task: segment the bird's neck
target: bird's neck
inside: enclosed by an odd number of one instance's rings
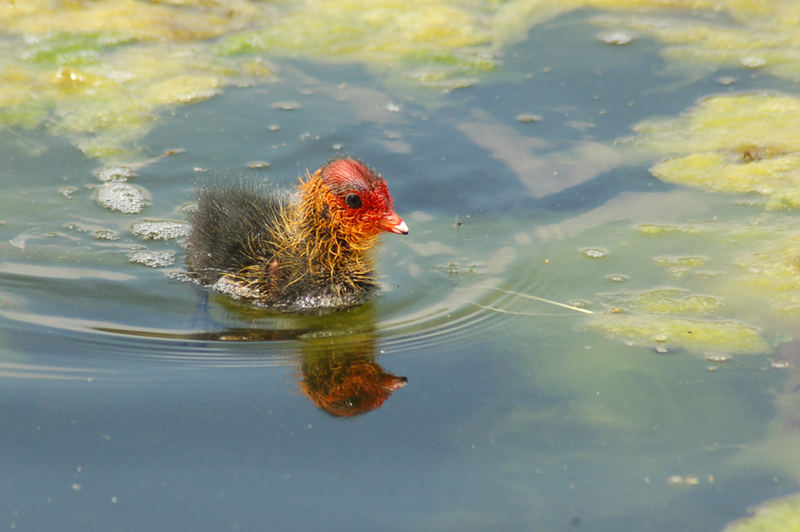
[[[343,218],[344,214],[343,210],[335,207],[337,200],[334,194],[322,181],[321,177],[317,173],[300,183],[298,189],[300,200],[297,216],[297,222],[299,241],[303,243],[310,270],[325,274],[332,275],[336,272],[347,272],[351,273],[368,272],[372,271],[372,264],[367,251],[376,244],[377,235],[348,229],[354,224],[345,224]]]

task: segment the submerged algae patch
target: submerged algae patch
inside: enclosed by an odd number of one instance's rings
[[[723,304],[720,298],[708,295],[692,294],[688,290],[673,288],[662,288],[649,290],[632,295],[621,295],[617,297],[620,305],[628,305],[640,312],[657,314],[680,315],[704,315],[719,310]]]
[[[689,225],[668,225],[660,224],[644,223],[636,226],[636,230],[643,235],[656,236],[660,236],[674,234],[697,234],[701,232],[697,227]]]
[[[673,348],[683,349],[696,354],[703,354],[707,352],[725,352],[731,354],[762,354],[769,351],[769,345],[761,335],[754,329],[732,320],[721,321],[689,319],[656,314],[636,314],[611,313],[596,317],[588,327],[610,337],[621,340],[631,346],[652,347],[664,346],[664,353]]]
[[[766,197],[768,208],[775,209],[800,207],[800,98],[759,93],[708,97],[679,118],[646,120],[635,126],[640,144],[665,154],[666,158],[651,168],[652,174],[661,180],[720,192],[737,193],[755,193]]]
[[[723,309],[723,301],[721,297],[703,294],[697,294],[683,288],[659,288],[637,292],[624,292],[605,296],[606,304],[613,305],[608,313],[596,315],[589,323],[589,328],[610,337],[618,339],[629,345],[654,348],[659,352],[668,352],[674,348],[683,349],[699,355],[708,352],[723,352],[733,354],[757,354],[769,352],[769,345],[756,329],[731,319],[709,319],[710,315],[718,315]]]
[[[770,306],[782,313],[793,314],[800,313],[800,235],[795,233],[791,235],[773,235],[771,241],[762,246],[760,250],[744,254],[740,257],[738,264],[741,268],[743,278],[747,286],[768,299]]]
[[[781,532],[795,530],[800,530],[800,493],[791,496],[769,501],[752,510],[752,516],[737,521],[728,525],[723,532]]]
[[[740,313],[770,315],[767,320],[759,320],[762,325],[770,327],[777,322],[793,323],[792,317],[800,313],[800,232],[796,228],[796,215],[793,211],[761,212],[750,219],[722,220],[702,225],[702,231],[680,231],[677,226],[653,226],[640,233],[667,246],[686,251],[702,249],[704,255],[687,254],[659,255],[652,258],[653,263],[673,274],[674,279],[687,279],[690,285],[723,297]],[[748,215],[753,213],[750,206],[730,206],[736,211],[746,210]],[[694,230],[699,225],[691,225]],[[630,297],[625,303],[630,304]]]

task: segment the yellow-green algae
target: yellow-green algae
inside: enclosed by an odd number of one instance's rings
[[[800,230],[793,227],[795,223],[790,213],[784,216],[765,214],[748,222],[731,224],[725,222],[704,226],[710,239],[707,249],[716,249],[714,258],[702,256],[654,256],[654,263],[669,269],[672,273],[681,272],[709,273],[699,268],[711,267],[720,269],[714,271],[716,279],[706,283],[715,293],[722,293],[728,299],[736,301],[741,310],[754,308],[755,301],[762,310],[770,309],[774,319],[788,320],[800,312]]]
[[[546,257],[551,265],[558,265],[558,272],[538,271],[534,274],[542,286],[563,286],[562,292],[544,291],[540,288],[519,291],[567,302],[572,298],[586,300],[595,314],[586,321],[586,327],[625,344],[648,348],[664,348],[668,351],[685,350],[698,355],[709,353],[770,353],[786,334],[794,334],[800,303],[800,230],[796,229],[796,213],[785,211],[764,211],[732,202],[720,195],[707,198],[683,189],[677,188],[660,194],[656,206],[650,193],[634,194],[611,201],[581,217],[538,229],[537,256]],[[588,244],[610,250],[607,259],[589,263],[571,256],[576,246]],[[522,312],[531,310],[520,301],[512,305],[508,303],[493,306]],[[584,279],[574,288],[566,279]],[[664,221],[660,224],[648,224],[649,219]],[[674,223],[678,220],[694,220],[690,223]]]
[[[653,258],[654,263],[666,269],[676,278],[680,278],[691,272],[697,273],[702,271],[698,269],[706,265],[707,261],[706,257],[694,256],[658,256]],[[704,270],[708,276],[712,273]]]
[[[629,303],[638,311],[659,314],[696,315],[707,314],[719,310],[722,305],[721,301],[718,297],[688,293],[684,290],[671,288],[662,288],[642,292],[629,299]]]
[[[785,320],[800,313],[800,229],[795,228],[796,222],[791,213],[779,213],[764,213],[752,219],[734,223],[719,221],[713,224],[704,224],[702,233],[692,232],[693,237],[699,240],[698,245],[686,240],[680,247],[692,249],[702,245],[705,250],[715,250],[711,256],[685,255],[659,255],[652,258],[655,264],[666,269],[680,278],[688,272],[704,273],[711,278],[710,272],[701,268],[712,267],[715,279],[702,283],[728,299],[737,302],[740,311],[752,308],[756,301],[762,310],[770,309],[773,314],[771,320],[780,319]],[[642,235],[660,240],[670,238],[677,244],[683,232],[679,231],[645,231]]]
[[[590,328],[606,335],[619,339],[632,346],[649,347],[663,346],[668,350],[675,348],[682,349],[697,354],[703,354],[709,352],[723,352],[731,354],[763,354],[770,351],[769,345],[757,330],[733,320],[724,321],[691,319],[654,314],[638,314],[608,313],[599,316],[590,323]]]
[[[707,260],[703,257],[695,256],[681,256],[677,257],[671,256],[660,256],[653,258],[654,262],[660,266],[671,268],[696,268],[704,266]]]
[[[652,236],[674,234],[696,234],[701,231],[696,227],[691,225],[679,225],[657,224],[647,223],[637,225],[636,229],[639,233]]]
[[[469,86],[499,64],[498,55],[507,44],[524,39],[531,27],[560,14],[580,8],[620,11],[648,9],[663,15],[683,9],[728,13],[738,25],[720,33],[708,21],[696,22],[698,30],[680,32],[686,21],[668,28],[654,23],[651,32],[669,43],[703,39],[703,50],[769,50],[776,58],[766,56],[766,67],[800,72],[794,29],[800,19],[800,9],[787,0],[760,1],[736,0],[451,0],[398,2],[394,0],[319,0],[266,2],[255,0],[11,0],[0,4],[0,124],[32,128],[42,124],[71,139],[90,156],[108,159],[129,157],[164,109],[209,98],[231,83],[248,83],[270,74],[263,57],[296,56],[323,61],[362,62],[389,76],[430,87],[450,89]],[[747,28],[763,28],[761,37]]]
[[[723,532],[783,532],[800,530],[800,493],[791,496],[769,501],[752,510],[753,515],[730,524],[725,528]]]
[[[598,315],[590,322],[589,327],[608,336],[619,339],[629,345],[648,347],[679,348],[698,354],[709,352],[725,352],[731,354],[761,354],[769,351],[769,346],[758,330],[733,320],[707,319],[708,315],[717,314],[724,308],[721,297],[693,293],[685,289],[661,288],[632,293],[618,293],[605,298],[607,304],[613,305],[608,312]]]
[[[138,151],[137,143],[153,126],[162,110],[177,105],[199,101],[217,94],[223,86],[269,73],[248,68],[245,61],[222,60],[210,53],[203,40],[220,36],[237,28],[258,11],[258,4],[249,2],[205,2],[182,6],[177,2],[147,2],[128,0],[110,2],[27,0],[23,2],[7,2],[0,6],[0,21],[6,34],[2,45],[16,53],[4,53],[0,59],[0,124],[31,128],[44,124],[53,132],[67,137],[87,155],[105,159],[128,158]]]
[[[705,189],[710,191],[732,193],[755,193],[766,197],[766,207],[773,209],[800,207],[800,98],[770,94],[754,93],[708,97],[686,113],[676,118],[646,120],[635,126],[641,144],[664,154],[666,158],[651,168],[652,174],[661,180]]]
[[[781,313],[796,314],[800,312],[800,232],[794,231],[787,234],[780,234],[769,239],[761,245],[759,250],[746,253],[739,257],[738,264],[741,269],[741,275],[748,288],[769,298],[770,305]]]
[[[706,69],[723,67],[756,68],[763,69],[774,75],[794,80],[800,78],[800,35],[797,31],[800,21],[800,4],[794,0],[717,0],[708,2],[697,2],[696,8],[722,13],[728,16],[697,17],[690,20],[678,13],[674,18],[669,12],[659,12],[657,16],[636,14],[597,17],[598,24],[617,28],[621,26],[653,37],[667,44],[662,54],[676,64]]]

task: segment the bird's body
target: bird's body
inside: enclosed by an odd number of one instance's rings
[[[192,275],[205,284],[212,284],[219,290],[264,306],[292,312],[321,312],[349,307],[365,302],[377,289],[374,266],[369,251],[374,247],[381,232],[407,233],[407,227],[401,218],[395,214],[385,182],[378,174],[359,161],[347,158],[332,161],[301,181],[294,196],[283,195],[240,182],[203,188],[198,195],[198,208],[189,215],[192,228],[188,241],[187,264]]]

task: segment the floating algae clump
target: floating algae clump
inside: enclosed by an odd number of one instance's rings
[[[756,193],[766,197],[768,209],[800,208],[800,98],[767,94],[743,94],[707,98],[679,118],[648,120],[635,126],[642,144],[665,154],[667,158],[651,168],[651,174],[664,181],[727,193]]]
[[[660,10],[654,15],[605,15],[595,18],[598,24],[618,30],[621,26],[635,32],[651,36],[667,44],[661,54],[675,64],[711,71],[720,67],[737,67],[745,69],[763,69],[774,75],[794,80],[800,75],[800,34],[796,31],[800,20],[800,4],[794,0],[717,0],[661,2],[672,7],[684,7],[692,9],[703,9],[727,15],[686,18],[683,13]],[[596,6],[624,3],[612,0],[597,0]],[[656,2],[647,2],[651,7]]]
[[[800,530],[800,493],[791,496],[769,501],[751,511],[752,516],[739,520],[728,525],[723,532],[779,532]]]
[[[496,66],[495,51],[510,38],[509,22],[515,21],[515,39],[524,38],[526,28],[542,18],[530,17],[522,26],[515,17],[495,17],[501,9],[492,1],[469,6],[443,2],[404,2],[355,0],[306,2],[240,0],[168,1],[123,0],[93,1],[30,0],[0,4],[0,49],[13,52],[0,54],[0,125],[31,128],[42,125],[71,141],[88,156],[110,161],[129,160],[142,148],[137,144],[169,109],[213,97],[230,84],[248,84],[272,73],[257,55],[310,57],[322,61],[359,61],[387,72],[395,72],[414,83],[447,89],[470,86],[477,75]],[[541,11],[549,16],[564,9]]]
[[[492,25],[491,6],[486,4],[486,10],[444,1],[411,0],[404,2],[361,0],[320,0],[312,3],[297,3],[279,18],[222,39],[213,49],[223,56],[263,52],[281,56],[305,56],[330,62],[359,61],[389,73],[400,72],[401,76],[427,86],[445,89],[455,89],[476,83],[473,77],[497,66],[493,55],[500,45],[500,35]]]
[[[243,1],[221,2],[208,1],[199,8],[179,2],[151,2],[124,0],[104,2],[41,0],[0,4],[0,24],[4,29],[0,44],[6,52],[0,55],[0,130],[5,125],[31,128],[43,124],[56,134],[66,137],[88,156],[110,160],[128,158],[139,151],[138,141],[148,133],[163,111],[180,104],[193,103],[214,96],[225,85],[253,77],[253,70],[241,68],[239,61],[222,61],[210,52],[207,41],[240,27],[248,19],[265,10],[257,4]]]
[[[794,31],[800,18],[800,4],[787,0],[760,1],[752,0],[550,0],[476,0],[471,2],[368,0],[263,1],[259,0],[106,0],[27,0],[0,3],[0,50],[0,126],[32,127],[43,125],[68,138],[88,156],[108,160],[129,159],[141,149],[138,143],[173,106],[195,103],[215,95],[231,84],[250,84],[272,73],[262,57],[295,57],[327,62],[359,62],[379,72],[381,80],[447,90],[471,86],[499,64],[504,47],[526,38],[531,27],[559,15],[582,8],[620,12],[650,10],[659,17],[654,23],[640,14],[631,21],[618,16],[610,22],[618,26],[621,19],[637,32],[649,32],[668,43],[668,50],[675,52],[692,45],[685,57],[712,55],[712,60],[766,68],[800,76],[800,39]],[[687,32],[687,20],[663,23],[682,9],[725,13],[736,27],[718,28],[704,18]],[[770,154],[770,145],[756,145],[756,153]]]

